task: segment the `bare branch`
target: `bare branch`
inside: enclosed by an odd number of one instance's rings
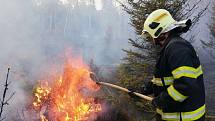
[[[13,92],[10,96],[5,102],[8,102],[15,94],[15,92]]]
[[[6,79],[4,87],[5,87],[4,90],[2,97],[1,105],[0,114],[0,121],[4,120],[5,118],[6,120],[6,117],[2,118],[2,116],[3,110],[5,105],[9,105],[9,103],[8,103],[11,98],[15,95],[15,92],[11,94],[9,98],[7,100],[6,97],[7,93],[9,84],[10,84],[10,82],[8,83],[9,74],[10,72],[10,68],[8,68]]]

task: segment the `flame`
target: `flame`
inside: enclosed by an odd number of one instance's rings
[[[35,102],[34,100],[33,105],[36,109],[41,108],[41,106],[44,102],[45,101],[48,99],[48,95],[50,94],[50,90],[52,90],[48,87],[37,87],[34,94],[35,98]]]
[[[97,103],[95,103],[95,99],[92,97],[87,97],[84,91],[88,90],[93,91],[97,91],[99,90],[99,86],[90,78],[90,71],[89,67],[85,64],[83,62],[80,58],[73,59],[69,58],[67,58],[63,70],[63,74],[59,75],[58,79],[50,81],[40,81],[46,84],[41,84],[35,88],[33,105],[34,109],[39,110],[41,110],[42,107],[47,106],[48,118],[43,115],[40,115],[40,119],[43,121],[48,121],[48,119],[52,120],[53,121],[83,121],[92,120],[91,118],[97,115],[95,114],[99,112],[102,110],[101,104]]]
[[[48,121],[44,115],[40,115],[41,121]]]

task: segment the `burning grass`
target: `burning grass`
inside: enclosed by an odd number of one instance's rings
[[[56,79],[49,81],[43,80],[45,81],[38,81],[41,83],[35,87],[34,92],[34,99],[32,103],[33,108],[40,114],[40,120],[43,121],[91,121],[96,119],[98,113],[102,111],[102,107],[100,103],[96,102],[94,97],[89,95],[88,92],[94,92],[98,91],[100,87],[90,78],[90,70],[88,66],[79,58],[73,59],[75,58],[67,57],[64,66],[62,74],[59,74]]]

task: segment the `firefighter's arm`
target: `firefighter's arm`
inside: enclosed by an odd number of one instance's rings
[[[167,91],[164,92],[154,100],[157,102],[161,103],[160,106],[163,103],[173,102],[178,103],[182,102],[191,96],[196,94],[200,91],[198,83],[196,83],[198,77],[203,74],[200,64],[197,64],[195,58],[194,54],[190,48],[186,45],[180,43],[174,46],[170,46],[166,51],[166,56],[168,60],[168,65],[174,78],[174,83],[167,88]]]

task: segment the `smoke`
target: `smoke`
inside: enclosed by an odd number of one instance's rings
[[[56,0],[1,0],[0,7],[0,49],[0,73],[1,85],[3,85],[6,75],[7,68],[10,67],[11,71],[9,79],[12,83],[9,87],[9,93],[16,91],[16,94],[10,102],[11,104],[4,111],[5,116],[9,115],[13,111],[20,111],[27,101],[29,92],[35,82],[45,76],[52,66],[57,66],[63,62],[63,56],[65,49],[72,48],[74,54],[82,55],[85,61],[89,62],[92,58],[97,65],[107,65],[118,64],[123,56],[122,48],[126,48],[128,38],[134,36],[133,31],[128,23],[129,23],[129,17],[120,7],[116,7],[111,0],[98,0],[101,5],[99,5],[92,0],[88,0],[87,4],[83,0],[79,1],[71,0],[72,1],[66,0],[64,2]],[[1,86],[0,90],[2,90],[3,86]]]

